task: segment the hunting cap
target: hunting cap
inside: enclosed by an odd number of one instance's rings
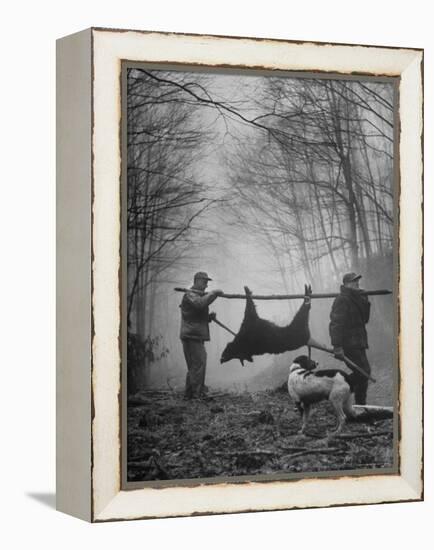
[[[346,283],[355,281],[359,280],[362,276],[362,275],[357,274],[354,272],[349,272],[351,273],[346,273],[343,277],[343,284],[347,284]]]
[[[208,275],[206,272],[200,271],[194,274],[194,280],[198,279],[202,279],[210,281],[212,280]]]

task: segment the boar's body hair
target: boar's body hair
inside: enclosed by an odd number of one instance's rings
[[[309,324],[310,298],[309,300],[310,287],[305,287],[306,299],[288,326],[279,326],[272,322],[259,317],[248,287],[244,287],[246,295],[246,304],[244,318],[239,331],[232,342],[228,344],[222,354],[220,362],[224,363],[232,359],[239,359],[243,365],[245,360],[253,362],[252,355],[277,354],[297,349],[307,344],[310,337]]]

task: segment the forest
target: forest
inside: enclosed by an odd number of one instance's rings
[[[169,391],[175,400],[182,394],[186,370],[179,339],[179,296],[173,288],[191,286],[193,273],[202,269],[210,273],[215,285],[229,292],[242,292],[244,284],[261,293],[300,293],[307,282],[315,292],[339,291],[343,272],[362,272],[364,288],[394,288],[394,266],[395,178],[394,167],[396,87],[388,79],[336,78],[322,76],[259,75],[227,71],[215,72],[165,71],[131,67],[127,75],[127,256],[128,394],[132,400],[153,391]],[[273,391],[284,382],[289,362],[287,355],[261,357],[248,369],[232,363],[222,367],[217,360],[231,335],[214,325],[208,349],[207,383],[213,391],[237,394]],[[375,296],[369,328],[371,362],[380,382],[369,391],[372,403],[392,404],[394,397],[394,308],[391,298]],[[311,331],[318,340],[328,343],[329,300],[320,300],[311,308]],[[236,332],[242,319],[244,303],[220,299],[215,307],[219,319]],[[282,324],[292,317],[301,302],[288,301],[260,305],[265,317]],[[135,407],[130,408],[128,422],[136,431]],[[333,363],[333,358],[318,354],[325,367]]]

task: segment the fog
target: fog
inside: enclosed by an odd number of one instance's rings
[[[189,269],[179,269],[176,280],[158,286],[155,310],[158,314],[158,323],[155,329],[155,334],[161,334],[169,352],[167,356],[150,365],[149,387],[159,387],[181,389],[185,381],[186,367],[179,335],[180,325],[180,305],[182,294],[174,291],[174,286],[187,287],[192,286],[192,276],[197,271],[206,271],[212,279],[207,290],[219,288],[228,293],[243,293],[245,285],[257,294],[303,293],[303,287],[297,287],[288,279],[286,289],[273,268],[273,259],[254,243],[250,235],[244,234],[233,235],[229,228],[223,228],[220,233],[222,242],[208,247],[195,266]],[[237,359],[221,365],[220,356],[227,343],[234,337],[216,324],[210,323],[210,341],[206,346],[208,356],[206,382],[211,389],[256,390],[274,387],[282,380],[282,373],[296,355],[308,352],[306,348],[276,356],[266,355],[254,358],[254,363],[245,363],[244,368]],[[376,296],[371,298],[371,320],[367,327],[370,346],[368,354],[373,370],[387,370],[391,376],[393,340],[393,309],[391,296]],[[257,300],[256,304],[259,315],[282,325],[288,324],[303,300],[289,300],[263,301]],[[234,331],[238,331],[244,315],[245,300],[218,298],[209,309],[216,312],[218,320]],[[319,342],[329,346],[328,324],[332,299],[312,300],[310,323],[311,335]],[[336,281],[310,281],[305,276],[304,281],[311,283],[314,293],[338,292],[340,284]],[[313,350],[314,357],[323,366],[341,366],[335,359],[323,352]],[[380,278],[374,277],[363,286],[370,289],[379,288],[377,282]],[[274,369],[277,379],[267,375],[266,370],[276,366],[281,368]],[[392,389],[382,389],[391,395]],[[380,280],[384,282],[384,272]],[[382,288],[391,287],[383,284]],[[392,273],[390,269],[389,281]]]
[[[208,106],[193,113],[190,124],[198,128],[210,130],[211,138],[200,141],[184,174],[204,187],[210,206],[189,226],[189,238],[179,245],[180,254],[176,261],[152,280],[152,323],[144,322],[142,337],[159,338],[154,360],[147,365],[147,388],[182,389],[185,381],[186,366],[179,334],[181,293],[175,292],[174,287],[191,287],[195,271],[206,271],[212,279],[208,289],[221,289],[226,293],[243,293],[246,285],[256,294],[272,294],[303,293],[305,283],[311,284],[314,293],[339,292],[342,274],[353,269],[362,273],[362,286],[367,289],[393,288],[393,255],[390,243],[390,228],[386,233],[384,220],[377,215],[375,228],[382,232],[379,239],[373,232],[374,217],[364,197],[360,204],[366,208],[365,215],[359,214],[360,223],[364,221],[371,246],[354,266],[344,248],[334,247],[330,254],[320,252],[308,265],[304,263],[299,246],[302,240],[316,235],[318,221],[304,204],[288,201],[286,213],[279,214],[286,224],[292,219],[291,208],[300,214],[298,223],[307,227],[303,239],[269,220],[276,219],[274,207],[267,204],[270,217],[261,210],[261,201],[251,210],[245,207],[248,195],[254,201],[253,183],[260,192],[268,182],[267,176],[280,177],[279,168],[263,170],[271,160],[266,155],[288,155],[281,143],[269,147],[255,128],[229,113],[225,116]],[[212,322],[210,326],[211,340],[206,344],[208,354],[206,383],[211,389],[256,390],[274,387],[282,381],[292,358],[298,354],[308,352],[306,348],[277,356],[267,355],[254,358],[254,362],[243,367],[237,359],[220,365],[220,355],[233,336]],[[367,327],[370,345],[368,352],[374,375],[380,374],[378,399],[388,402],[392,396],[394,325],[393,297],[389,296],[371,297],[371,319]],[[260,114],[257,98],[265,91],[270,78],[224,75],[207,75],[205,82],[208,95],[251,119]],[[258,301],[256,305],[259,315],[280,325],[288,324],[303,300]],[[328,323],[332,299],[312,300],[310,319],[311,336],[329,347]],[[243,318],[245,300],[219,298],[210,306],[220,321],[237,333]],[[381,176],[382,207],[385,211],[393,199],[391,175],[385,184],[383,160],[375,158],[375,168]],[[338,361],[323,352],[313,351],[316,360],[325,366],[338,366]],[[313,167],[322,175],[326,173],[322,159]],[[292,160],[291,170],[298,174],[300,170],[300,160]],[[357,166],[359,154],[354,147],[353,166]],[[320,197],[325,211],[331,207],[325,198]],[[300,153],[294,149],[291,159],[299,159]],[[380,238],[385,242],[387,233],[387,245],[379,246]],[[305,191],[297,190],[299,201]],[[327,224],[333,224],[327,210]],[[358,229],[357,237],[362,241],[362,231]],[[136,321],[137,314],[132,313],[133,326]],[[259,158],[264,165],[254,165]],[[336,178],[332,167],[327,169]],[[377,153],[368,151],[372,158]],[[265,190],[264,200],[269,200]]]

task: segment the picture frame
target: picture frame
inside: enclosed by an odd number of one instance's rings
[[[179,34],[93,28],[58,40],[57,48],[57,418],[57,509],[91,522],[333,506],[422,500],[423,496],[423,377],[422,352],[423,301],[422,156],[423,122],[423,50],[398,48]],[[262,70],[323,75],[392,77],[399,80],[399,193],[398,206],[399,216],[397,298],[399,306],[398,360],[399,364],[399,472],[394,474],[376,475],[247,480],[241,482],[207,483],[203,482],[167,483],[163,486],[124,489],[122,481],[122,418],[125,413],[125,401],[122,397],[122,327],[121,282],[122,208],[121,177],[126,154],[122,152],[121,126],[122,114],[122,64],[128,61],[167,66]]]

